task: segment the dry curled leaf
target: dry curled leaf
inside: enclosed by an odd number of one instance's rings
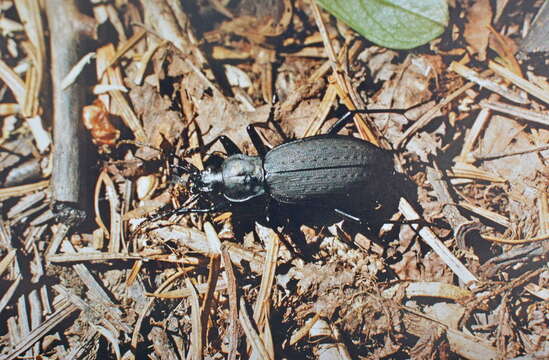
[[[97,99],[92,104],[84,107],[82,113],[82,120],[85,126],[90,132],[94,143],[98,145],[103,145],[114,146],[120,135],[120,131],[114,127],[109,117],[109,113],[101,100]]]
[[[494,28],[490,26],[489,28],[491,33],[489,40],[489,44],[490,48],[497,52],[507,67],[517,75],[523,77],[521,68],[518,62],[514,56],[518,49],[517,44],[509,37],[499,33]]]
[[[478,54],[479,60],[484,61],[486,58],[486,49],[487,49],[490,32],[489,28],[492,18],[492,9],[489,0],[478,0],[467,10],[467,21],[464,32],[464,38],[474,51],[474,52]]]

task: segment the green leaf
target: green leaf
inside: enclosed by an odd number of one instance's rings
[[[321,6],[369,40],[378,45],[389,48],[398,49],[410,49],[424,44],[440,35],[448,24],[449,16],[446,0],[316,0]]]

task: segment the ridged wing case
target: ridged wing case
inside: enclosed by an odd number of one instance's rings
[[[388,190],[388,181],[393,173],[394,169],[391,153],[375,146],[370,143],[353,137],[336,135],[326,135],[305,138],[290,142],[276,147],[266,154],[264,161],[265,179],[267,191],[277,202],[292,204],[305,204],[310,202],[315,204],[339,208],[355,207],[360,204],[377,200],[382,193]]]

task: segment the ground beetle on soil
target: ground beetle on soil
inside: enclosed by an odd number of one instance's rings
[[[160,213],[149,219],[153,220],[176,214],[223,212],[238,203],[243,203],[255,198],[264,197],[268,203],[273,201],[277,203],[328,209],[347,219],[357,222],[363,220],[357,214],[365,202],[377,201],[389,186],[388,182],[394,175],[394,165],[391,152],[380,148],[366,141],[350,136],[343,136],[337,134],[352,118],[355,113],[395,113],[404,114],[407,110],[357,110],[348,112],[331,127],[327,134],[308,137],[282,144],[269,150],[263,143],[252,124],[246,128],[259,156],[244,155],[234,142],[225,136],[218,137],[215,141],[220,141],[228,154],[219,167],[200,170],[188,162],[181,159],[182,163],[177,168],[181,174],[188,174],[187,186],[192,195],[187,204],[200,199],[209,199],[210,207],[183,207]]]

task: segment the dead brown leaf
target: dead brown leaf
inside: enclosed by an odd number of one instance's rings
[[[464,38],[471,47],[474,53],[478,54],[479,60],[484,61],[486,58],[486,49],[487,49],[490,32],[489,28],[492,18],[492,10],[490,0],[476,0],[473,4],[467,11],[467,20],[464,31]]]
[[[494,28],[490,26],[489,47],[493,49],[502,59],[505,63],[507,67],[517,75],[523,78],[522,71],[520,65],[516,59],[515,55],[518,50],[518,45],[509,37],[499,33]]]
[[[133,105],[137,114],[141,117],[144,129],[148,139],[148,144],[155,147],[159,147],[165,137],[170,140],[176,139],[181,134],[184,124],[179,113],[175,111],[171,110],[173,103],[170,99],[158,93],[157,89],[147,84],[143,86],[132,86],[129,93]]]

